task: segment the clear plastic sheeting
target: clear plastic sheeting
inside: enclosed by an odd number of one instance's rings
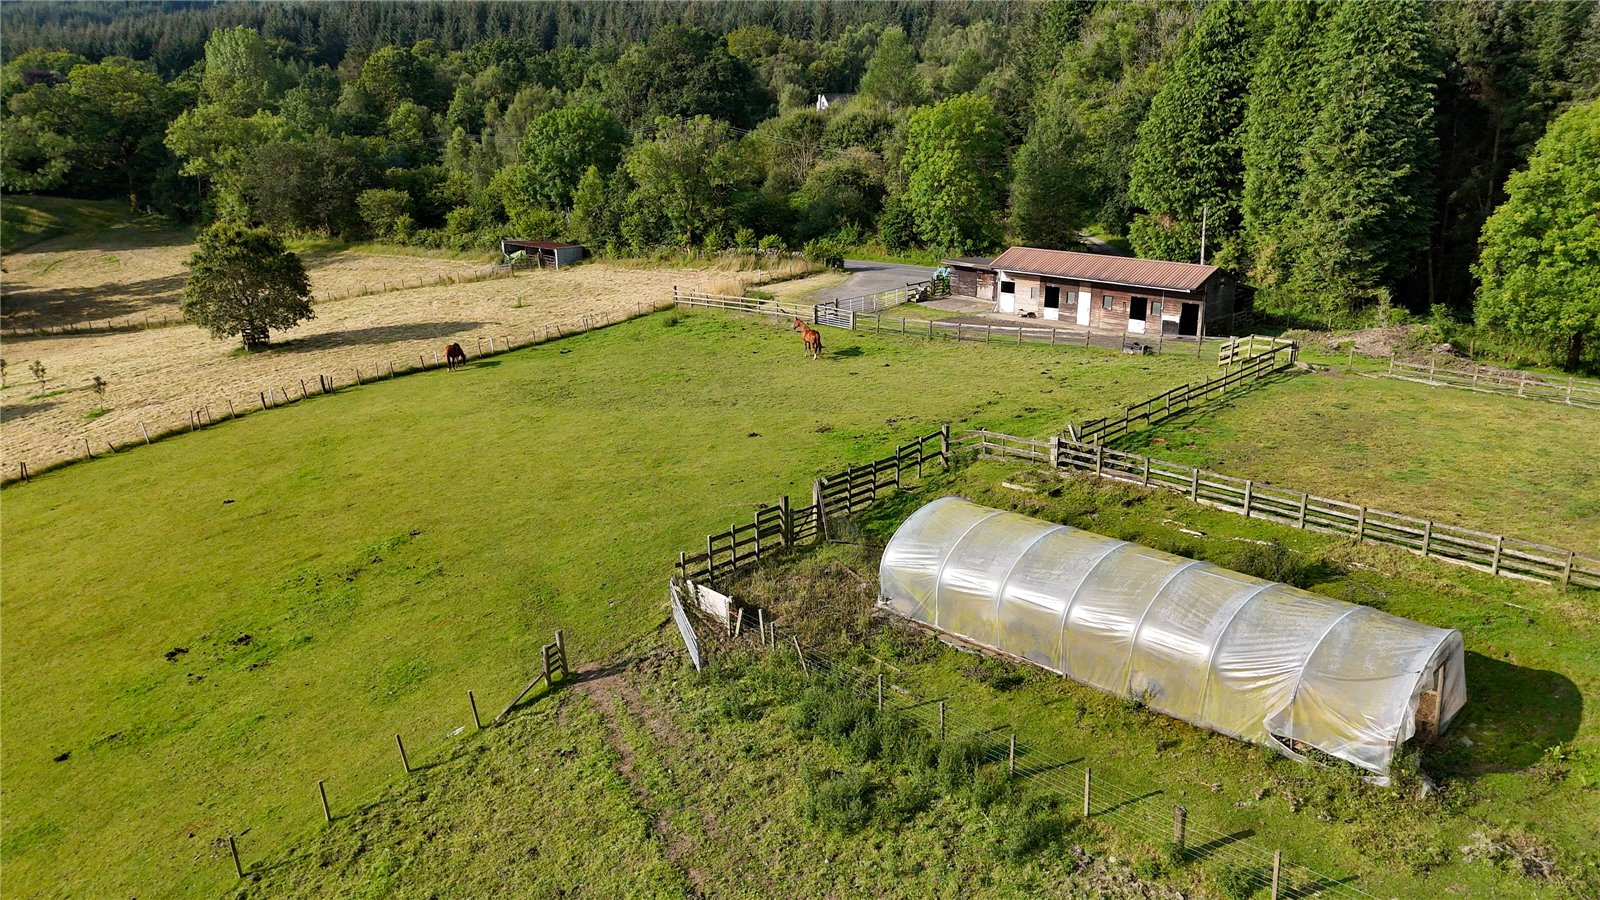
[[[881,602],[898,615],[982,647],[1024,660],[1118,696],[1134,698],[1168,715],[1301,758],[1294,746],[1307,746],[1383,774],[1397,748],[1420,731],[1442,733],[1466,700],[1462,635],[1101,535],[947,497],[923,506],[902,524],[884,550],[880,571]]]

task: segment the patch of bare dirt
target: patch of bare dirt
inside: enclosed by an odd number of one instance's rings
[[[682,734],[665,714],[644,698],[632,679],[635,663],[625,667],[612,667],[586,678],[582,673],[573,688],[593,701],[604,723],[607,743],[618,755],[617,769],[629,786],[636,806],[652,819],[652,833],[661,844],[668,860],[684,872],[698,897],[704,894],[706,874],[687,861],[693,856],[697,846],[693,837],[674,828],[671,820],[672,808],[655,798],[639,768],[639,756],[623,729],[621,717],[625,716],[641,724],[657,744],[676,748],[682,746]]]

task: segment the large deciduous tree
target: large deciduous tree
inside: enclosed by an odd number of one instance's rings
[[[1473,271],[1481,281],[1476,310],[1478,323],[1493,328],[1501,328],[1560,351],[1569,370],[1581,367],[1586,349],[1600,337],[1600,100],[1573,107],[1555,120],[1536,146],[1526,169],[1512,174],[1506,185],[1508,198],[1486,221],[1482,236],[1482,253]]]
[[[906,178],[903,199],[915,219],[917,235],[929,246],[960,253],[980,251],[999,244],[1003,236],[1000,217],[1000,198],[1006,171],[1004,128],[989,99],[967,93],[916,111],[909,120],[905,154],[901,162]]]
[[[269,230],[242,226],[234,223],[220,223],[202,232],[189,262],[190,273],[185,286],[182,307],[184,318],[207,329],[215,339],[239,337],[247,350],[267,346],[270,331],[289,328],[313,316],[308,278],[297,254],[286,251],[282,241]]]
[[[738,181],[733,134],[729,126],[703,115],[686,120],[657,119],[654,139],[637,145],[629,155],[625,166],[637,186],[632,198],[653,205],[671,226],[674,239],[683,246],[698,245],[711,230],[723,222],[729,200]],[[630,211],[633,219],[642,223],[644,210],[636,208]]]
[[[598,103],[592,101],[577,104],[545,113],[534,120],[528,128],[522,147],[523,164],[517,179],[522,201],[540,204],[549,209],[564,210],[570,205],[573,192],[588,166],[596,166],[603,175],[617,166],[628,137],[627,132],[620,122]]]
[[[632,121],[647,120],[653,116],[686,117],[705,115],[743,127],[755,125],[770,102],[749,64],[730,55],[725,39],[700,29],[675,24],[656,30],[645,44],[634,46],[620,57],[610,73],[610,89],[624,112]]]
[[[1201,251],[1203,223],[1209,261],[1226,268],[1236,264],[1240,198],[1243,187],[1242,134],[1248,78],[1248,7],[1240,3],[1224,2],[1207,5],[1199,16],[1140,127],[1129,176],[1129,198],[1145,211],[1135,216],[1129,232],[1135,250],[1141,256],[1179,260],[1195,260]]]

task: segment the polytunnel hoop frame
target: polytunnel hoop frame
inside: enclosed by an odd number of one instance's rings
[[[933,594],[934,622],[935,627],[940,627],[940,613],[942,606],[942,596],[944,588],[944,573],[948,563],[963,542],[971,533],[985,522],[1002,514],[1003,510],[995,510],[976,520],[953,541],[942,557],[934,574],[934,590]]]
[[[1012,578],[1021,562],[1027,558],[1037,546],[1049,536],[1067,530],[1067,525],[1056,525],[1056,527],[1044,531],[1032,542],[1025,547],[1012,563],[1005,576],[1000,582],[994,598],[994,619],[998,626],[1002,605]]]
[[[1198,708],[1203,716],[1213,678],[1215,662],[1219,648],[1223,645],[1235,621],[1240,613],[1263,593],[1277,585],[1277,583],[1269,581],[1250,593],[1233,611],[1210,645],[1207,652],[1205,674],[1202,686],[1202,691]]]
[[[1418,696],[1418,688],[1429,671],[1436,670],[1443,666],[1443,661],[1439,657],[1440,652],[1450,640],[1454,633],[1446,633],[1432,650],[1427,661],[1419,671],[1416,679],[1412,686],[1408,700],[1408,715],[1413,727],[1412,736],[1415,736],[1416,709],[1410,706],[1411,700]],[[1392,752],[1398,752],[1404,741],[1397,734],[1391,745]],[[1438,722],[1436,726],[1439,733],[1443,733],[1454,717],[1453,713],[1451,719]],[[1439,701],[1442,712],[1444,698],[1442,690]]]
[[[1287,706],[1289,713],[1289,740],[1294,740],[1295,715],[1296,703],[1303,681],[1305,673],[1330,634],[1347,618],[1366,607],[1355,606],[1339,616],[1324,630],[1302,663],[1296,675],[1294,686],[1290,694]],[[1286,751],[1298,758],[1302,756],[1291,747],[1284,745]],[[1267,733],[1277,740],[1277,735],[1271,735],[1270,729]],[[1270,719],[1276,714],[1269,714],[1266,718]]]
[[[1121,541],[1114,544],[1086,570],[1075,586],[1068,602],[1064,605],[1061,616],[1057,624],[1057,649],[1055,658],[1058,663],[1064,663],[1066,624],[1074,607],[1083,586],[1098,568],[1115,553],[1134,545],[1127,541]],[[1064,675],[1068,674],[1070,667],[1063,665],[1057,672]]]
[[[1185,565],[1178,567],[1156,590],[1130,633],[1128,654],[1123,666],[1128,672],[1128,677],[1124,685],[1123,692],[1131,695],[1134,656],[1138,648],[1138,640],[1149,613],[1160,599],[1162,595],[1182,573],[1200,564],[1200,560],[1192,560]]]

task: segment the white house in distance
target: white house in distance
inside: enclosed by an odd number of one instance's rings
[[[844,103],[851,99],[855,95],[844,93],[838,93],[834,94],[821,94],[817,95],[816,106],[816,111],[824,111]]]
[[[996,258],[954,258],[942,260],[951,273],[952,294],[993,302],[997,313],[1071,323],[1095,332],[1140,335],[1192,336],[1228,333],[1234,313],[1236,286],[1228,273],[1209,265],[1013,246]]]

